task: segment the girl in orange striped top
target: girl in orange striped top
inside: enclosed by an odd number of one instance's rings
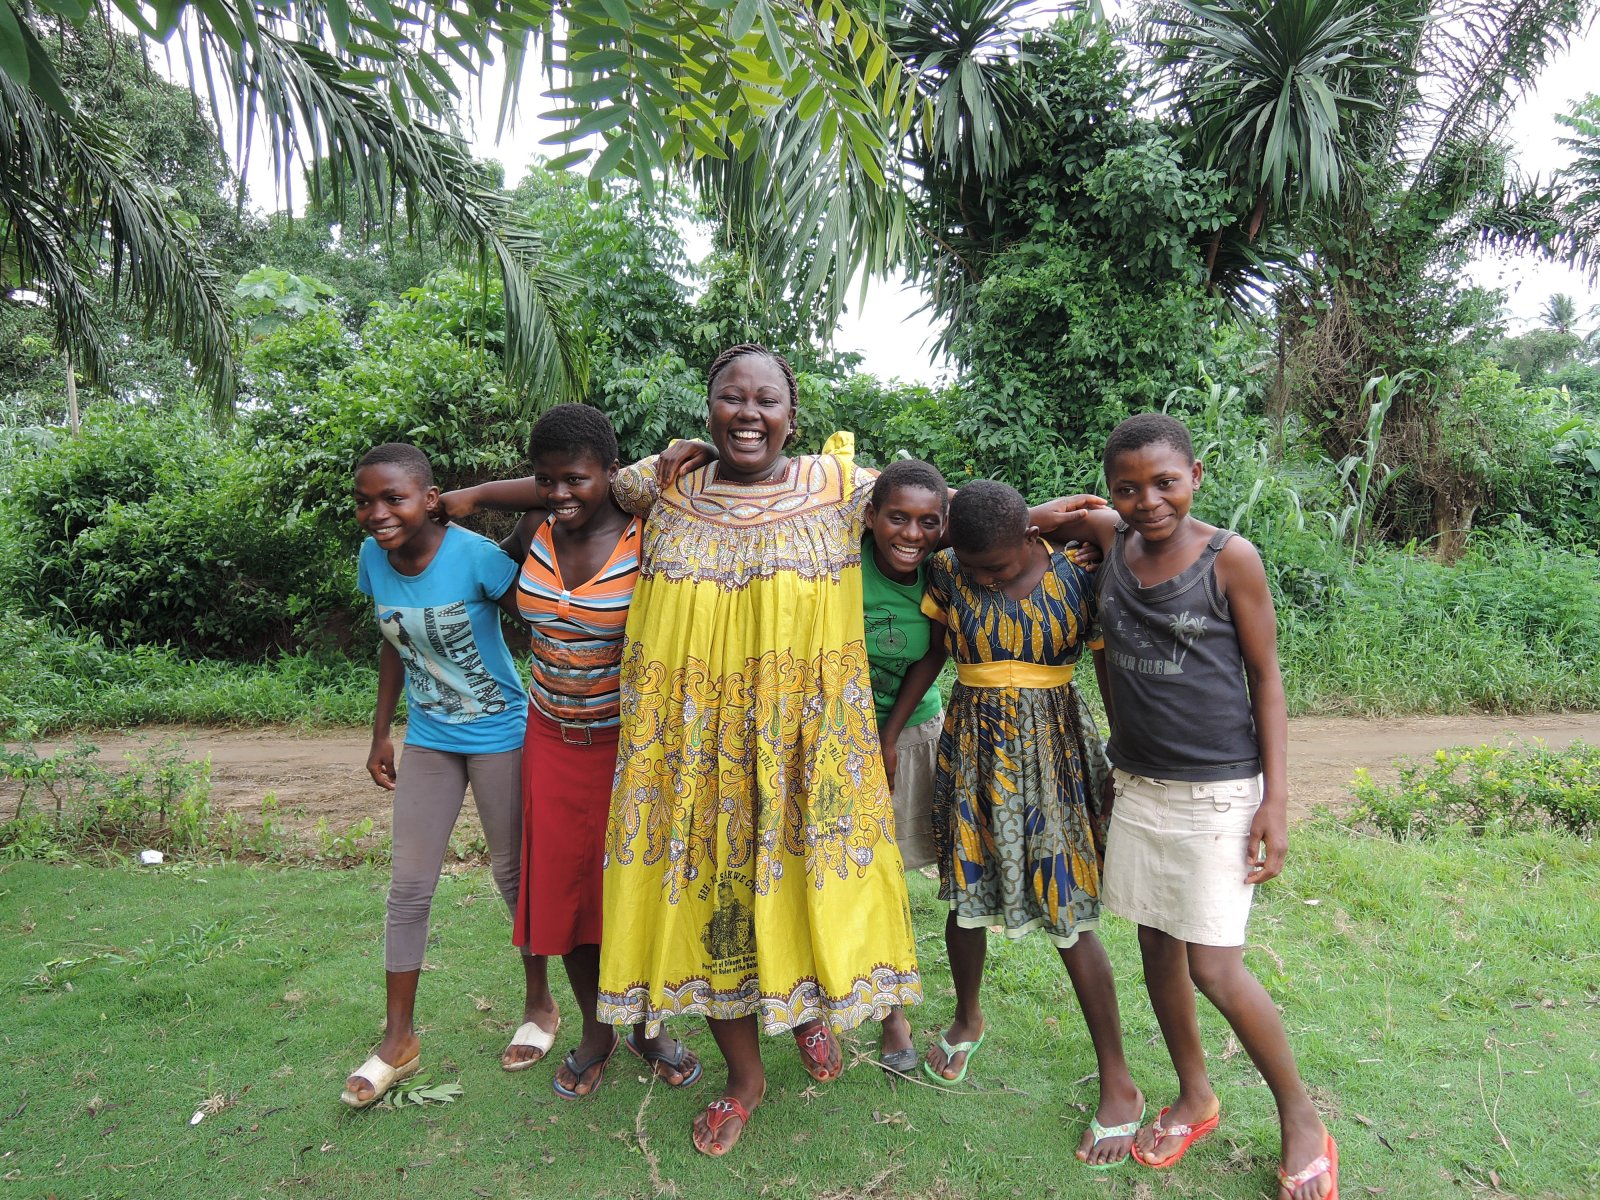
[[[618,468],[616,433],[605,415],[589,405],[567,404],[547,411],[531,431],[532,476],[448,493],[444,500],[451,517],[467,516],[481,507],[529,509],[502,547],[522,564],[517,584],[517,606],[531,634],[532,676],[528,721],[522,761],[524,807],[521,890],[515,916],[515,941],[529,954],[560,955],[584,1021],[582,1039],[557,1070],[552,1082],[557,1095],[573,1100],[594,1093],[620,1040],[613,1027],[596,1019],[602,915],[602,866],[619,726],[619,671],[626,621],[639,569],[641,519],[624,512],[611,497],[611,481]],[[684,1086],[698,1080],[702,1069],[694,1054],[674,1038],[648,1036],[641,1023],[624,1040],[667,1085]]]

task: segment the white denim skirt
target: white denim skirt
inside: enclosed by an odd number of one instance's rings
[[[1101,896],[1104,908],[1119,916],[1193,944],[1242,947],[1255,885],[1246,884],[1249,829],[1263,797],[1260,777],[1201,783],[1146,778],[1115,770],[1115,798],[1109,827]]]

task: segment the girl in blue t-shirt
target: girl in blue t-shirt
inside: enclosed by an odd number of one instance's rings
[[[521,828],[520,763],[528,699],[501,633],[500,609],[514,612],[515,564],[498,546],[475,533],[439,523],[439,495],[427,457],[410,445],[389,442],[370,451],[355,467],[354,494],[357,521],[369,534],[359,556],[359,587],[373,598],[382,639],[373,740],[366,767],[378,785],[393,792],[392,873],[385,926],[386,1022],[384,1037],[372,1055],[346,1079],[341,1099],[351,1107],[367,1107],[421,1066],[413,1007],[427,939],[429,912],[449,840],[470,782],[491,857],[493,879],[510,909],[518,896]],[[523,1070],[545,1055],[559,1025],[543,957],[523,954],[526,988],[523,1024],[501,1058],[505,1070]],[[403,685],[408,715],[402,769],[398,769],[390,728]]]

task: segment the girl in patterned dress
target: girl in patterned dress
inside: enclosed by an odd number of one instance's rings
[[[1066,967],[1095,1047],[1100,1085],[1100,1101],[1076,1153],[1091,1167],[1111,1167],[1125,1161],[1145,1105],[1124,1060],[1114,983],[1108,956],[1094,931],[1099,919],[1100,867],[1093,836],[1087,761],[1091,752],[1080,726],[1081,703],[1071,681],[1094,617],[1090,576],[1064,552],[1043,543],[1020,494],[1003,483],[980,481],[961,487],[950,504],[950,547],[930,560],[924,610],[945,632],[907,677],[908,689],[936,675],[948,653],[956,657],[958,676],[941,736],[933,815],[941,898],[950,903],[945,939],[956,992],[955,1017],[924,1063],[927,1074],[942,1085],[961,1082],[986,1033],[979,997],[988,927],[998,926],[1012,939],[1039,928],[1054,942]]]

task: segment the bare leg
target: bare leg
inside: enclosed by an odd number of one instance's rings
[[[583,1012],[583,1032],[575,1054],[580,1063],[606,1055],[614,1049],[617,1032],[611,1025],[601,1022],[597,1016],[599,967],[599,946],[590,944],[577,947],[562,958],[576,1002]],[[594,1091],[605,1068],[605,1061],[603,1057],[578,1078],[563,1061],[557,1068],[556,1079],[563,1086],[582,1096]],[[635,1047],[643,1054],[669,1050],[673,1040],[665,1037],[648,1038],[644,1035],[648,1024],[641,1022],[633,1027]],[[693,1070],[696,1060],[691,1052],[677,1070],[660,1065],[656,1069],[662,1081],[675,1087]]]
[[[765,1093],[765,1079],[761,1058],[757,1018],[752,1015],[730,1020],[708,1020],[708,1025],[727,1066],[728,1079],[722,1095],[736,1100],[748,1111],[753,1113]],[[703,1112],[694,1120],[692,1136],[697,1146],[716,1149],[719,1153],[732,1148],[742,1134],[743,1124],[736,1115],[721,1124],[714,1139],[709,1133],[707,1114]]]
[[[1281,1130],[1281,1162],[1286,1173],[1296,1173],[1324,1153],[1326,1132],[1298,1074],[1280,1016],[1268,993],[1242,963],[1242,947],[1219,947],[1188,945],[1189,971],[1196,984],[1227,1021],[1272,1092],[1277,1106]],[[1290,1200],[1322,1200],[1331,1190],[1331,1178],[1324,1174],[1302,1184],[1292,1195],[1280,1189],[1280,1196],[1290,1195]]]
[[[881,1025],[880,1058],[912,1048],[913,1044],[911,1029],[902,1007],[896,1006],[883,1019]]]
[[[1178,1079],[1179,1093],[1169,1107],[1166,1124],[1198,1124],[1218,1112],[1219,1102],[1209,1083],[1197,1020],[1194,983],[1190,977],[1189,944],[1151,927],[1140,926],[1139,937],[1147,990]],[[1176,1151],[1180,1139],[1163,1138],[1158,1145],[1151,1125],[1141,1129],[1134,1142],[1142,1156],[1159,1162]]]
[[[1104,1126],[1116,1126],[1139,1120],[1144,1098],[1134,1084],[1124,1054],[1115,987],[1109,956],[1094,931],[1084,932],[1071,947],[1059,950],[1085,1019],[1096,1054],[1100,1096],[1095,1118]],[[1093,1164],[1111,1163],[1125,1158],[1131,1149],[1132,1137],[1109,1137],[1095,1145],[1093,1132],[1086,1128],[1077,1151],[1080,1160]]]
[[[379,1058],[392,1067],[401,1066],[415,1058],[421,1048],[414,1027],[414,1004],[421,969],[417,969],[403,972],[386,972],[386,1019],[385,1034],[376,1051]],[[374,1088],[371,1082],[360,1076],[352,1075],[346,1079],[345,1088],[363,1102],[373,1096]]]
[[[525,953],[521,955],[525,978],[525,1001],[522,1022],[532,1021],[545,1031],[554,1031],[559,1021],[559,1010],[548,983],[548,958],[543,955],[530,955]],[[522,1062],[534,1061],[543,1056],[534,1046],[507,1046],[501,1057],[502,1066],[509,1066]]]
[[[952,1022],[945,1034],[946,1043],[953,1045],[977,1039],[985,1030],[980,1003],[981,980],[986,953],[987,930],[981,928],[971,929],[960,926],[953,910],[947,917],[945,939],[956,996],[956,1005]],[[948,1059],[936,1044],[928,1051],[927,1062],[935,1073],[947,1079],[953,1079],[960,1071],[967,1057],[967,1053],[958,1053]]]

